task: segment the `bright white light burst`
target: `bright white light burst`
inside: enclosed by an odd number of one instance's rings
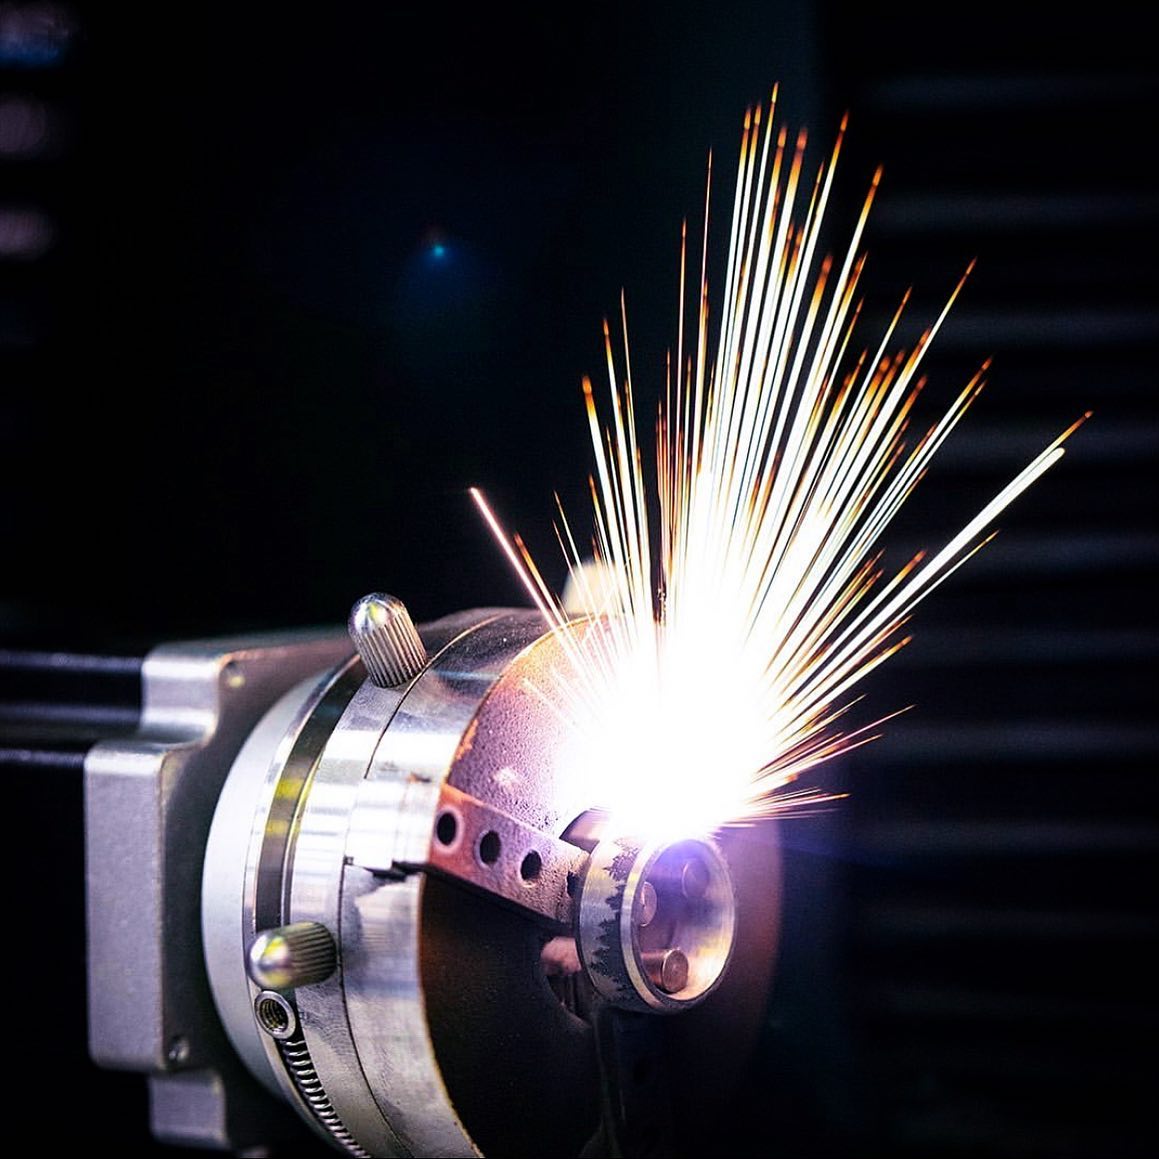
[[[508,539],[478,490],[472,494],[527,590],[563,644],[569,662],[555,687],[535,690],[571,723],[577,743],[576,800],[612,811],[616,829],[660,837],[707,831],[820,799],[819,793],[788,788],[803,772],[870,739],[881,720],[860,729],[842,724],[858,682],[907,642],[903,629],[914,607],[989,539],[994,519],[1061,457],[1072,426],[1037,456],[937,553],[921,553],[888,577],[881,566],[881,537],[983,385],[984,364],[937,422],[917,439],[906,438],[910,415],[923,385],[920,364],[962,285],[910,350],[893,348],[905,298],[873,348],[853,344],[864,258],[859,248],[880,175],[875,175],[843,256],[821,255],[819,238],[846,125],[811,182],[805,170],[805,133],[791,147],[784,127],[774,127],[775,89],[767,120],[759,106],[744,119],[719,327],[710,338],[707,269],[708,195],[693,326],[685,333],[686,257],[682,238],[679,325],[656,426],[654,492],[638,441],[626,315],[621,299],[622,365],[605,324],[610,423],[602,423],[590,381],[583,384],[593,449],[594,569],[585,560],[562,509],[559,535],[579,602],[596,616],[576,618],[549,588],[520,538]]]

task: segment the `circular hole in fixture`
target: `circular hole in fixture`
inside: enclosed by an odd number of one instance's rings
[[[531,850],[524,857],[520,866],[520,875],[524,881],[530,883],[537,879],[542,869],[542,858],[535,850]]]
[[[454,813],[445,810],[437,819],[435,829],[436,838],[443,846],[449,846],[454,843],[458,833],[458,821]]]
[[[501,840],[498,833],[493,830],[488,830],[481,838],[478,849],[478,855],[483,864],[490,866],[495,864],[499,857],[501,850]]]

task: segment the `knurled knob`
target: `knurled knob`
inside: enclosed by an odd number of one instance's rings
[[[332,974],[337,964],[337,954],[334,941],[328,929],[319,922],[303,921],[260,932],[250,948],[248,959],[248,971],[253,981],[263,989],[283,990],[322,982]]]
[[[395,597],[382,593],[372,593],[361,598],[351,610],[348,627],[351,638],[372,682],[379,687],[392,687],[403,684],[423,669],[427,659],[424,645],[403,602]]]

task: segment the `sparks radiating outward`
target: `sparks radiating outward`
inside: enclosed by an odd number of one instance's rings
[[[562,508],[559,535],[579,602],[597,618],[577,620],[550,589],[520,538],[509,539],[477,489],[472,495],[530,595],[564,645],[569,662],[556,687],[536,690],[575,727],[578,800],[611,810],[620,829],[661,834],[712,830],[792,806],[817,795],[788,788],[801,773],[870,739],[881,720],[860,729],[842,724],[859,681],[907,642],[904,629],[912,609],[987,541],[995,517],[1064,455],[1063,443],[1077,423],[1051,443],[936,553],[920,553],[889,576],[882,570],[881,536],[982,387],[986,364],[964,387],[938,422],[910,443],[906,430],[920,390],[922,361],[963,283],[911,349],[891,349],[906,299],[873,347],[854,347],[864,257],[858,250],[881,174],[875,175],[843,257],[821,256],[819,238],[846,124],[811,182],[805,172],[806,134],[790,146],[786,129],[774,126],[775,90],[767,119],[759,107],[745,115],[719,329],[710,341],[707,272],[708,196],[693,325],[685,334],[686,258],[682,239],[679,325],[656,427],[655,495],[659,521],[649,519],[650,486],[638,440],[626,314],[621,298],[622,366],[604,326],[611,418],[603,426],[590,381],[582,383],[593,448],[594,568],[587,566]]]

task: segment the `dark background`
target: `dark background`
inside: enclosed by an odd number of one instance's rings
[[[917,706],[829,779],[854,793],[838,813],[787,823],[786,951],[746,1103],[721,1138],[790,1155],[1094,1157],[1153,1155],[1156,789],[1154,762],[1156,347],[1155,49],[1140,6],[1112,3],[1064,11],[986,2],[883,16],[866,6],[788,0],[763,5],[687,3],[488,10],[485,15],[379,5],[172,7],[135,17],[81,5],[0,2],[0,646],[133,655],[164,639],[344,621],[350,602],[374,588],[401,595],[419,621],[467,606],[523,602],[465,494],[475,484],[550,562],[554,490],[581,511],[589,460],[578,382],[603,375],[601,325],[626,290],[638,387],[659,386],[675,320],[679,222],[701,215],[707,150],[716,150],[716,234],[723,234],[742,112],[780,82],[785,116],[826,150],[843,111],[852,113],[834,222],[848,223],[878,163],[886,175],[868,242],[866,342],[908,284],[924,322],[974,256],[979,264],[929,363],[935,400],[945,402],[991,354],[992,382],[896,530],[895,550],[944,540],[1034,453],[1088,408],[1095,412],[1061,465],[1002,518],[1000,538],[920,609],[911,646],[871,682],[872,709]],[[37,949],[6,989],[21,1009],[9,1065],[50,1140],[143,1153],[143,1080],[95,1072],[85,1057],[79,776],[14,766],[7,871],[16,927]]]

